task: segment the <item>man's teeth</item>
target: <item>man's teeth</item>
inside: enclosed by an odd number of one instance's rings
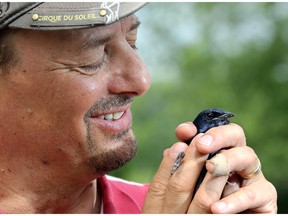
[[[117,112],[113,114],[113,119],[115,120],[119,119],[123,116],[124,112],[124,111],[120,112]]]
[[[112,120],[113,118],[113,114],[106,114],[105,116],[104,114],[104,119],[107,120]]]
[[[109,114],[103,115],[101,115],[97,117],[103,120],[106,120],[111,121],[120,119],[123,115],[124,113],[124,111],[120,112],[112,113]]]

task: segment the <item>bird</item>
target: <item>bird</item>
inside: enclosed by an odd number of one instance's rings
[[[197,134],[206,132],[211,128],[229,124],[231,122],[228,120],[236,115],[232,113],[218,108],[211,108],[213,109],[208,109],[204,110],[197,115],[193,122],[197,129]],[[205,166],[203,166],[203,167],[198,178],[194,189],[193,196],[195,195],[207,172],[207,170]],[[172,174],[177,170],[180,165],[181,160],[184,158],[185,154],[184,152],[180,152],[175,161],[173,166],[171,170],[171,174]],[[215,156],[221,149],[220,150],[213,152],[209,154],[207,160],[208,160]],[[188,140],[184,142],[189,145],[191,143],[192,139]]]

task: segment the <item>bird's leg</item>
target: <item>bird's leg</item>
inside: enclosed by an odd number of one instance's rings
[[[175,160],[171,170],[170,172],[172,176],[173,175],[175,171],[179,168],[182,160],[185,156],[185,152],[180,152],[177,156],[176,160]]]

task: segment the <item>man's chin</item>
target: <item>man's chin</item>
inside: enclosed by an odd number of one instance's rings
[[[126,130],[126,135],[122,134],[118,134],[114,141],[104,144],[101,145],[102,147],[106,145],[110,147],[108,147],[103,149],[98,147],[95,148],[95,154],[89,159],[88,164],[90,170],[95,174],[100,174],[102,175],[112,171],[121,167],[129,161],[134,158],[135,155],[137,151],[137,143],[135,138],[134,135],[128,135]]]

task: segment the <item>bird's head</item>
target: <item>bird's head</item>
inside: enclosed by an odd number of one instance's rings
[[[198,115],[193,122],[196,127],[197,127],[198,133],[204,133],[208,130],[213,127],[215,127],[228,124],[229,122],[229,118],[236,116],[233,113],[225,111],[224,110],[215,108],[216,109],[209,109],[205,110],[198,114]]]

